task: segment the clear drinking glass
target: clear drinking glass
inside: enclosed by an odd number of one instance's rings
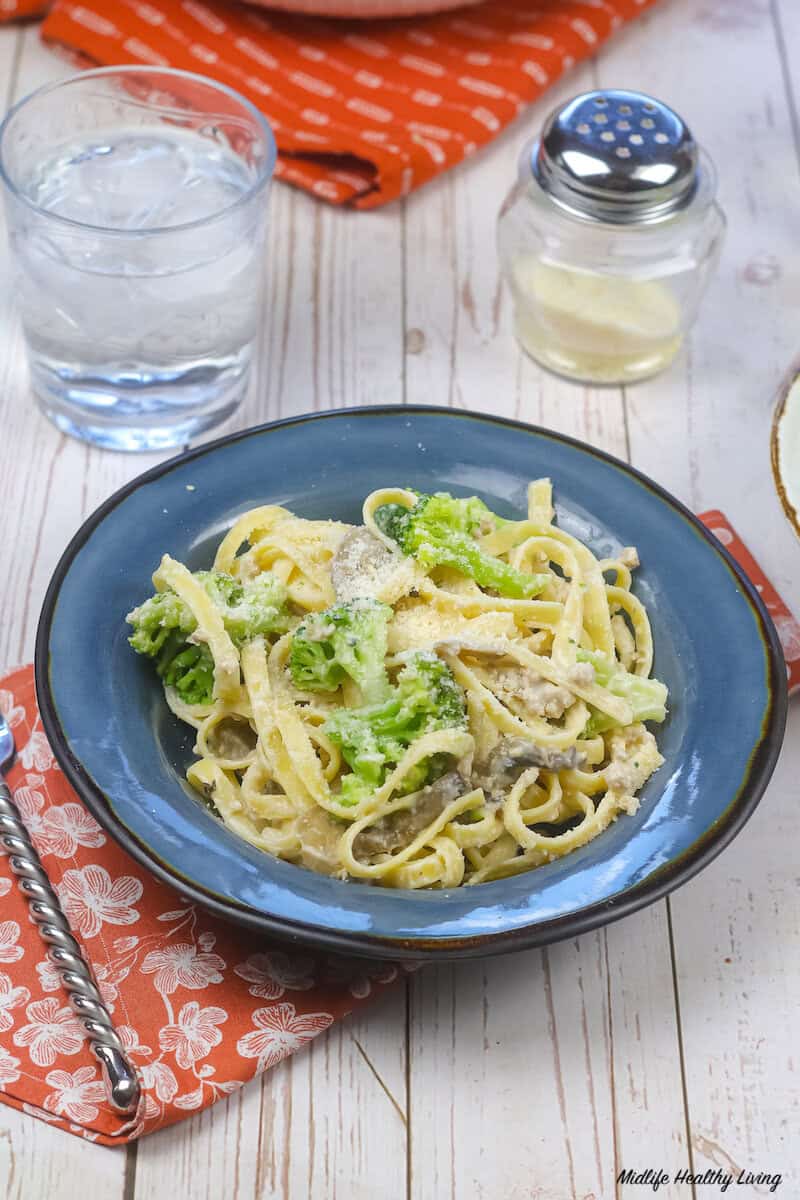
[[[224,85],[185,72],[142,66],[93,70],[36,91],[11,110],[0,128],[0,176],[3,180],[13,262],[34,391],[44,411],[61,430],[110,449],[141,450],[175,446],[231,416],[246,389],[259,320],[269,186],[277,153],[269,124],[249,102]]]

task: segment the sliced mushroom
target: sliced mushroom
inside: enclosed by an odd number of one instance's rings
[[[554,771],[580,768],[585,762],[585,757],[574,746],[562,751],[542,746],[530,740],[514,736],[503,736],[492,751],[486,764],[476,767],[475,786],[482,786],[487,796],[494,803],[501,802],[524,771],[532,766],[545,770]]]
[[[470,787],[468,781],[458,772],[453,771],[448,773],[406,800],[413,801],[409,806],[383,817],[362,831],[356,838],[353,845],[354,852],[359,859],[367,859],[376,854],[388,853],[406,846],[439,816],[450,803]]]
[[[345,535],[334,556],[331,565],[331,577],[337,600],[344,601],[369,597],[391,604],[412,592],[421,577],[413,559],[392,552],[366,528],[358,527]]]

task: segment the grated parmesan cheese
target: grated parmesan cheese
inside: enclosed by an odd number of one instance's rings
[[[432,608],[423,602],[418,604],[407,600],[396,612],[389,628],[389,652],[393,654],[405,651],[431,648],[444,641],[495,642],[498,638],[511,639],[519,636],[512,613],[485,612],[471,619],[454,610],[447,611]]]
[[[337,600],[342,601],[370,597],[391,605],[414,590],[425,577],[412,559],[394,554],[366,529],[360,526],[348,533],[339,545],[331,565],[331,576]]]

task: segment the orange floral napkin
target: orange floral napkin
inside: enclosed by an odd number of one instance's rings
[[[0,1101],[90,1140],[115,1146],[175,1122],[216,1102],[296,1051],[336,1021],[394,983],[400,971],[394,964],[327,957],[264,942],[256,933],[239,930],[206,913],[151,876],[110,839],[72,791],[56,763],[39,722],[31,667],[22,667],[0,681],[0,706],[13,730],[19,754],[9,779],[17,804],[74,931],[94,969],[98,985],[142,1084],[142,1102],[133,1119],[118,1116],[107,1106],[98,1068],[33,923],[5,856],[0,855]]]
[[[111,840],[71,790],[54,760],[39,722],[30,666],[13,672],[0,685],[0,707],[13,728],[20,755],[9,778],[18,805],[77,937],[81,941],[118,1031],[139,1074],[144,1096],[133,1119],[120,1118],[106,1105],[98,1069],[28,914],[5,857],[0,862],[0,1101],[90,1140],[115,1146],[175,1122],[216,1102],[303,1046],[337,1020],[392,984],[400,973],[395,965],[312,955],[302,950],[264,943],[257,935],[227,926],[152,877]],[[701,518],[750,573],[773,617],[785,648],[791,687],[800,686],[800,628],[721,513],[712,511]]]
[[[56,0],[43,25],[42,37],[93,64],[147,63],[173,66],[211,76],[239,90],[264,112],[273,126],[280,153],[275,175],[332,203],[371,208],[392,201],[467,158],[494,137],[571,66],[594,52],[615,29],[647,8],[654,0],[495,0],[458,12],[391,20],[335,20],[257,10],[218,0]],[[0,17],[41,11],[47,6],[30,0],[0,0]]]
[[[782,646],[786,664],[789,695],[800,689],[800,626],[777,591],[768,579],[751,553],[722,512],[717,509],[700,514],[699,518],[722,544],[742,568],[756,588],[772,620]]]

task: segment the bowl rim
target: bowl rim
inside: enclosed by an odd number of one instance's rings
[[[795,534],[800,538],[800,513],[788,495],[784,481],[782,461],[781,440],[782,423],[784,419],[789,398],[795,387],[800,386],[800,359],[797,359],[784,376],[778,389],[770,430],[770,456],[773,482],[783,511]]]
[[[683,503],[638,469],[609,453],[579,439],[518,420],[470,410],[431,405],[392,405],[382,404],[308,412],[260,424],[224,435],[149,468],[114,492],[86,518],[63,551],[46,590],[37,629],[34,660],[35,689],[44,729],[61,770],[92,814],[123,849],[154,876],[219,917],[275,937],[352,955],[413,960],[442,960],[496,954],[541,946],[579,935],[619,919],[661,899],[707,866],[735,838],[757,807],[771,777],[782,746],[788,710],[788,687],[783,652],[775,627],[754,585],[724,546]],[[722,814],[681,854],[662,865],[643,880],[611,897],[548,920],[512,929],[467,936],[435,937],[397,937],[341,930],[277,917],[215,893],[165,863],[120,820],[108,798],[74,755],[61,725],[50,683],[50,639],[61,587],[74,560],[93,532],[119,504],[141,487],[170,473],[173,469],[242,440],[285,427],[342,417],[359,418],[386,415],[409,417],[416,414],[475,420],[539,436],[577,448],[629,475],[677,513],[726,565],[751,607],[765,652],[767,702],[757,740],[738,788]]]

